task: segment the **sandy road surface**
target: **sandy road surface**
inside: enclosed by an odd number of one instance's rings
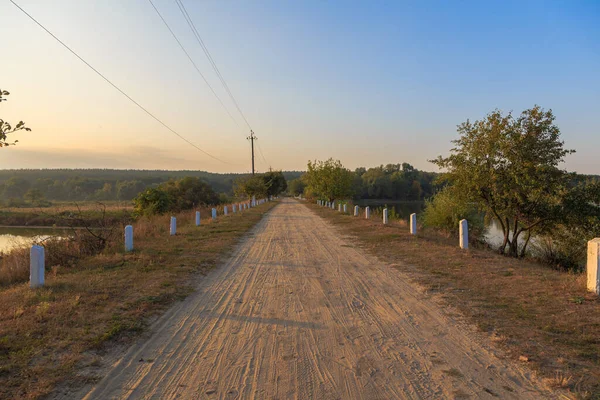
[[[260,399],[289,399],[504,398],[552,398],[551,394],[536,386],[518,367],[498,359],[443,314],[435,303],[427,299],[396,270],[367,257],[340,238],[333,227],[295,200],[282,200],[257,226],[227,264],[215,270],[203,280],[197,292],[163,318],[150,340],[133,347],[87,397],[91,399],[128,398],[185,399],[189,398]]]

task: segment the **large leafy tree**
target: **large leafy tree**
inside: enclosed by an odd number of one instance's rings
[[[344,167],[340,161],[331,159],[324,161],[320,161],[308,162],[306,175],[302,176],[306,183],[308,192],[318,197],[332,201],[336,199],[343,199],[352,196],[353,190],[354,175],[351,171]]]
[[[234,183],[234,194],[239,197],[244,198],[252,198],[254,195],[258,198],[267,196],[269,188],[268,188],[267,184],[261,175],[251,175],[238,178]]]
[[[569,180],[570,174],[558,167],[565,157],[574,151],[564,149],[564,142],[560,140],[560,130],[554,123],[555,118],[552,112],[536,106],[515,117],[510,113],[505,115],[497,110],[487,115],[484,119],[472,122],[468,120],[458,126],[459,139],[454,141],[455,146],[448,157],[440,157],[432,161],[445,171],[443,178],[451,183],[467,201],[472,201],[490,216],[496,219],[502,228],[504,239],[498,252],[515,256],[523,256],[532,233],[547,231],[565,217],[567,203],[574,200],[570,192]],[[519,239],[522,234],[524,239],[519,253]]]
[[[259,197],[276,196],[283,192],[287,189],[287,182],[282,172],[283,171],[270,171],[265,173],[248,176],[244,176],[238,179],[234,183],[234,192],[237,196],[250,198],[254,196]]]
[[[267,187],[267,195],[272,196],[276,196],[284,192],[287,188],[287,181],[282,172],[283,171],[270,171],[261,175]]]
[[[3,147],[16,144],[18,140],[13,141],[15,142],[8,142],[8,135],[16,132],[21,130],[30,131],[32,130],[24,125],[26,124],[22,121],[19,122],[14,126],[0,118],[0,147]],[[4,98],[10,94],[8,91],[0,89],[0,104],[8,99]]]

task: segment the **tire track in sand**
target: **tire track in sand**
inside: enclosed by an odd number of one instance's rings
[[[295,200],[285,199],[259,223],[226,264],[211,272],[202,282],[195,293],[160,319],[151,338],[132,347],[95,388],[86,395],[87,399],[217,399],[410,399],[433,398],[506,398],[519,399],[552,398],[556,396],[534,381],[527,371],[498,358],[439,310],[439,306],[427,299],[398,271],[346,245],[333,227]]]

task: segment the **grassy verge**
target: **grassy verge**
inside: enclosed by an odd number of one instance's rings
[[[511,358],[518,362],[523,362],[536,371],[552,386],[569,390],[580,399],[600,399],[600,302],[597,296],[585,291],[585,275],[560,272],[533,262],[508,258],[484,249],[460,250],[457,240],[449,239],[432,231],[421,230],[417,236],[410,236],[406,221],[393,221],[388,225],[383,225],[380,218],[365,219],[361,208],[361,217],[355,217],[307,203],[314,212],[330,221],[355,238],[362,248],[407,274],[428,292],[456,308],[482,331],[486,333]]]
[[[98,356],[115,344],[127,344],[144,330],[152,319],[162,313],[174,302],[184,298],[193,291],[195,280],[217,265],[246,232],[250,230],[275,203],[271,202],[250,210],[219,218],[216,222],[208,221],[208,211],[203,212],[203,226],[195,227],[192,211],[178,215],[178,235],[169,237],[169,216],[140,221],[134,225],[136,251],[126,254],[120,251],[107,251],[100,255],[80,260],[75,266],[51,268],[44,288],[32,290],[24,283],[0,288],[0,398],[37,398],[49,393],[58,383],[66,381],[75,386],[99,379],[92,376],[83,377],[78,371],[98,363]]]

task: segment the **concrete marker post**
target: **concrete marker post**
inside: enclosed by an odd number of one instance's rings
[[[462,219],[459,223],[459,245],[461,249],[468,249],[468,223],[466,219]]]
[[[383,224],[388,224],[388,210],[386,207],[383,211]]]
[[[357,204],[354,208],[354,216],[357,217],[359,216],[359,207]]]
[[[587,258],[587,289],[595,294],[600,295],[600,238],[595,238],[595,239],[588,241]]]
[[[410,216],[410,232],[412,235],[416,235],[417,233],[417,218],[416,220],[417,215],[416,213],[412,213]]]
[[[216,208],[212,208],[212,219],[215,220],[217,219],[217,210]]]
[[[370,219],[370,207],[366,206],[368,207],[365,207],[365,217],[366,219]]]
[[[228,214],[228,207],[226,206],[224,206],[224,215],[227,216]]]
[[[347,204],[344,204],[343,207],[343,213],[347,213]]]
[[[37,245],[32,245],[30,252],[30,288],[35,288],[44,286],[45,280],[45,251],[44,247]]]
[[[232,212],[235,213],[236,213],[236,206],[234,203],[232,206]]]
[[[340,204],[338,204],[338,212],[342,212],[342,205]]]
[[[196,226],[200,226],[201,224],[201,220],[200,211],[196,211],[195,216],[195,224]]]
[[[172,216],[170,220],[170,234],[171,236],[176,235],[176,217]]]
[[[127,225],[125,228],[124,232],[125,246],[125,251],[128,252],[132,251],[134,246],[133,243],[133,229],[132,225]]]

